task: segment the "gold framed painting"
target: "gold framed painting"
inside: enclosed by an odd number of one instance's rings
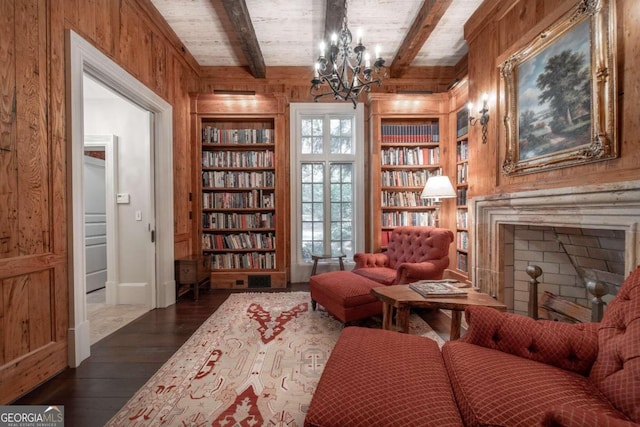
[[[574,8],[521,49],[506,59],[499,67],[505,95],[505,110],[506,150],[502,168],[504,175],[517,175],[611,159],[618,156],[617,127],[617,104],[615,46],[615,0],[581,0]]]

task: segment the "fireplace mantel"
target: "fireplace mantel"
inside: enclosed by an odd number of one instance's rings
[[[475,197],[471,200],[470,209],[473,220],[472,239],[474,248],[471,273],[473,283],[503,302],[504,264],[504,225],[512,224],[558,226],[582,228],[623,230],[625,234],[625,271],[630,272],[640,264],[640,240],[638,236],[638,224],[640,220],[640,180],[624,182],[528,191],[479,197]]]

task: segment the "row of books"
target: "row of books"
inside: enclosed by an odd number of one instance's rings
[[[210,255],[211,265],[211,269],[215,270],[218,269],[276,269],[276,258],[275,253],[270,252],[262,253],[252,252],[250,253],[235,253],[213,254]]]
[[[263,187],[273,187],[275,184],[275,173],[271,171],[251,172],[237,171],[202,171],[202,183],[203,187],[220,188],[240,188]]]
[[[434,226],[434,218],[432,212],[410,212],[402,211],[400,212],[386,212],[382,213],[381,223],[383,227],[410,226],[410,225],[423,226]]]
[[[457,218],[456,225],[457,223],[457,228],[468,228],[468,213],[467,209],[458,209],[457,212]]]
[[[382,207],[425,207],[433,205],[433,199],[421,198],[421,192],[409,191],[385,191],[387,190],[381,192],[381,203]]]
[[[456,255],[457,261],[457,268],[460,270],[464,272],[468,272],[468,255],[465,253],[461,252],[457,252],[457,257]]]
[[[468,178],[468,163],[457,164],[457,181],[455,181],[459,184],[463,184],[467,182]]]
[[[397,170],[391,171],[383,171],[381,176],[382,180],[382,186],[390,187],[393,186],[400,186],[404,187],[408,186],[421,187],[425,185],[427,180],[430,176],[441,175],[441,169],[429,171],[424,170],[416,171]]]
[[[459,162],[468,160],[469,156],[469,151],[468,140],[462,140],[464,141],[459,141],[457,144],[457,161]]]
[[[273,143],[274,139],[274,129],[221,129],[211,126],[203,126],[202,131],[202,143],[219,144],[250,144]]]
[[[226,193],[228,192],[208,193],[202,193],[202,205],[203,209],[226,209],[249,208],[273,208],[275,205],[275,196],[273,192],[265,192],[257,190],[251,190],[253,191]]]
[[[464,250],[468,250],[469,241],[468,232],[466,231],[458,231],[456,237],[456,247],[459,249]]]
[[[469,109],[465,108],[457,112],[456,123],[456,137],[458,138],[463,136],[468,133],[469,119]]]
[[[202,248],[205,249],[275,249],[275,235],[272,233],[250,233],[228,234],[202,234]]]
[[[266,150],[262,151],[202,151],[202,167],[273,167],[274,163],[274,152],[270,150]]]
[[[467,188],[465,187],[461,187],[457,189],[457,195],[456,199],[457,201],[457,205],[461,205],[462,206],[467,205]]]
[[[260,213],[210,213],[204,212],[202,215],[202,225],[204,229],[244,229],[267,228],[274,228],[275,216],[272,212]]]
[[[403,125],[395,125],[383,124],[381,127],[381,142],[385,143],[392,142],[406,142],[410,143],[431,142],[439,142],[439,123],[431,123],[429,124]]]
[[[382,149],[381,159],[381,163],[383,166],[390,165],[405,165],[409,166],[418,165],[436,165],[440,163],[440,147],[426,148],[422,148],[418,147],[414,148],[400,147]]]

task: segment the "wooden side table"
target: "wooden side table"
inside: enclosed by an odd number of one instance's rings
[[[312,269],[311,276],[316,275],[318,261],[320,260],[329,259],[337,259],[339,260],[340,270],[344,270],[344,264],[343,259],[347,256],[344,254],[339,254],[335,255],[329,254],[321,254],[317,255],[312,255],[313,265]]]
[[[450,340],[458,339],[460,335],[461,316],[466,307],[474,305],[491,307],[501,311],[506,311],[507,307],[487,294],[466,288],[469,294],[465,297],[437,297],[427,298],[410,289],[408,285],[394,285],[372,288],[371,293],[383,302],[383,329],[392,329],[393,316],[394,308],[396,312],[396,325],[400,331],[408,333],[410,307],[419,307],[437,309],[450,309],[452,314]]]
[[[209,283],[210,277],[210,257],[202,255],[193,255],[175,260],[176,297],[180,297],[191,290],[193,291],[193,298],[197,301],[199,297],[199,287],[206,283]]]

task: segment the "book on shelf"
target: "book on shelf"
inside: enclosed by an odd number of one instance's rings
[[[467,291],[456,286],[457,280],[445,279],[442,280],[423,280],[409,284],[410,288],[422,296],[427,298],[436,297],[467,297]]]

